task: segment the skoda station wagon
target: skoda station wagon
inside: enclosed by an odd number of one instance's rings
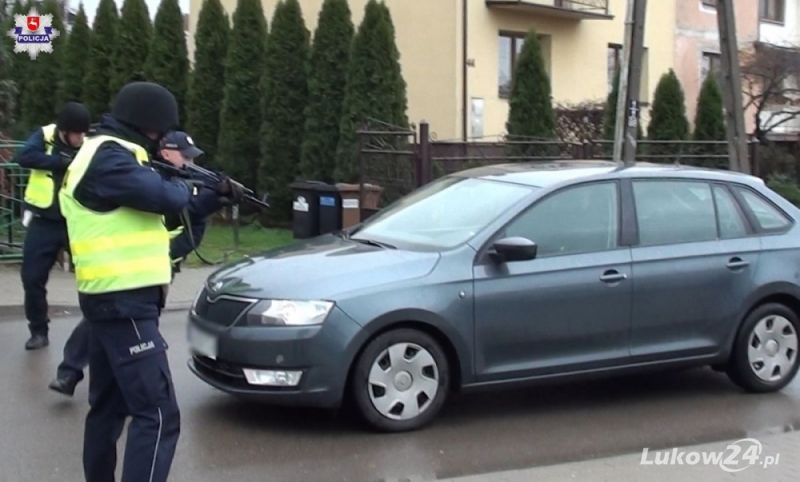
[[[451,393],[511,385],[614,375],[649,370],[710,366],[746,392],[771,392],[783,389],[797,373],[800,300],[800,210],[751,175],[673,165],[639,164],[629,167],[601,160],[487,166],[452,174],[425,185],[352,228],[306,240],[228,264],[209,276],[189,313],[190,369],[204,383],[235,396],[275,404],[335,408],[345,404],[355,407],[372,428],[392,432],[418,429],[433,421]]]

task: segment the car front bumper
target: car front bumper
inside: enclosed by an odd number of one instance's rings
[[[222,326],[191,313],[188,322],[188,333],[192,355],[188,362],[189,369],[199,378],[210,386],[240,398],[284,405],[332,408],[338,406],[342,400],[350,366],[360,347],[367,338],[367,332],[335,306],[324,323],[316,326],[294,327],[270,327]],[[302,373],[297,386],[266,386],[249,383],[244,369],[290,372],[297,371]],[[195,343],[199,331],[203,340],[213,340],[212,345]]]

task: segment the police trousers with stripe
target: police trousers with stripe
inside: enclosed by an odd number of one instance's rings
[[[124,319],[93,322],[90,318],[91,329],[89,355],[89,397],[90,407],[85,426],[83,463],[87,482],[114,482],[117,462],[116,444],[122,432],[126,418],[131,416],[125,448],[121,482],[165,482],[168,478],[180,432],[180,416],[167,357],[167,344],[159,332],[157,319]]]

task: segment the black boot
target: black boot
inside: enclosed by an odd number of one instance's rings
[[[49,388],[54,391],[58,392],[69,397],[73,396],[75,388],[77,384],[77,380],[73,379],[61,378],[56,378],[49,384]]]
[[[49,345],[49,340],[47,335],[35,334],[26,342],[25,347],[26,350],[34,350],[43,348]]]

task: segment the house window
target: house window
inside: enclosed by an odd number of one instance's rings
[[[780,23],[784,23],[785,19],[785,0],[760,0],[760,19],[766,21]]]
[[[709,74],[718,75],[721,71],[721,55],[717,53],[704,52],[702,56],[701,77],[701,82],[705,80]]]
[[[609,44],[607,51],[607,73],[608,93],[610,94],[613,89],[613,83],[617,70],[621,68],[621,63],[622,45],[616,44]]]
[[[525,33],[516,33],[502,32],[499,34],[498,67],[498,74],[499,96],[507,99],[511,91],[512,81],[517,59],[525,43]],[[547,34],[538,36],[540,42],[545,65],[545,69],[550,75],[550,38]]]
[[[511,92],[512,81],[516,60],[524,44],[525,40],[524,35],[518,34],[501,33],[499,36],[499,72],[499,95],[503,98],[507,98]]]
[[[706,7],[712,8],[716,8],[717,4],[717,0],[701,0],[701,4]]]
[[[621,69],[622,65],[622,45],[616,44],[608,44],[607,51],[607,86],[608,94],[610,94],[614,87],[613,83],[617,70]],[[641,104],[645,105],[649,104],[649,51],[647,47],[643,48],[641,71],[639,100]]]

